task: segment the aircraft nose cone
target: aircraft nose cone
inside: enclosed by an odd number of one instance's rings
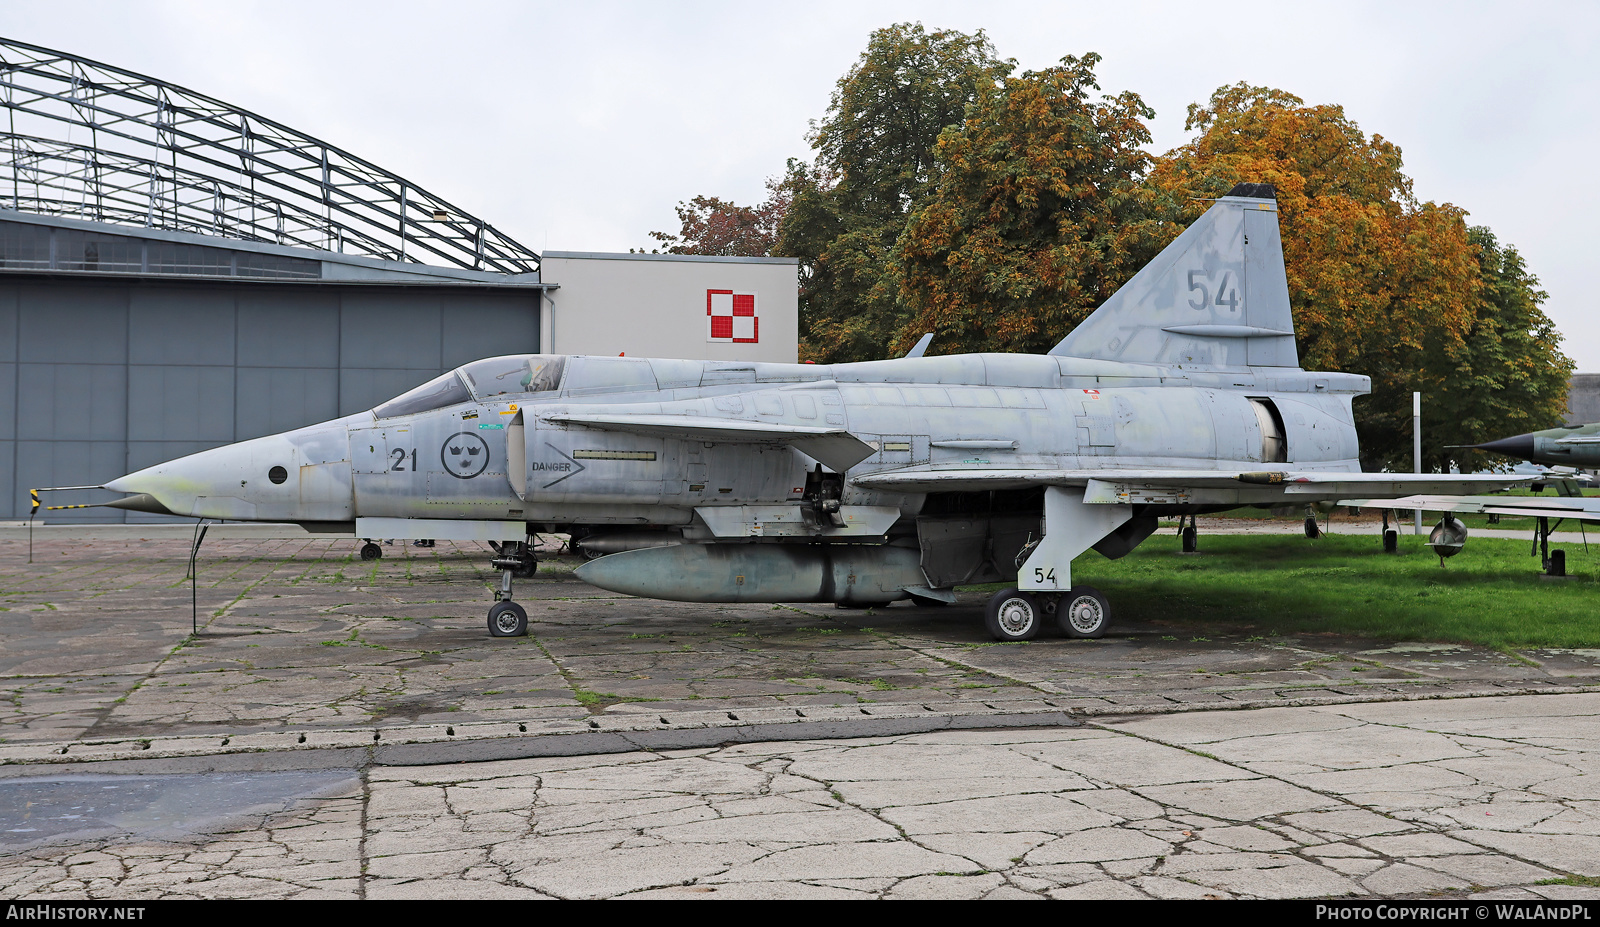
[[[1501,454],[1510,457],[1522,459],[1530,459],[1534,452],[1534,436],[1529,433],[1508,438],[1475,445],[1475,448]]]

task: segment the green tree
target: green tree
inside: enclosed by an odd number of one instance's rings
[[[996,82],[1011,72],[1012,62],[998,60],[982,31],[969,35],[951,30],[926,31],[921,24],[903,23],[875,31],[855,66],[838,82],[825,118],[813,126],[809,138],[816,154],[814,165],[791,160],[784,183],[793,195],[775,253],[801,260],[800,321],[803,359],[825,362],[873,359],[884,356],[904,319],[891,256],[908,216],[935,187],[938,179],[934,148],[944,127],[962,122],[969,103],[992,90]]]
[[[902,344],[933,330],[938,351],[1047,351],[1181,231],[1168,217],[1177,211],[1166,192],[1142,182],[1150,163],[1148,120],[1154,115],[1137,94],[1126,92],[1092,101],[1098,54],[1079,57],[1066,56],[1058,66],[1006,79],[998,90],[975,101],[962,125],[946,130],[936,150],[943,172],[936,194],[913,216],[897,246],[903,298],[913,314],[897,333]]]
[[[1487,227],[1471,227],[1467,237],[1477,251],[1479,285],[1473,305],[1474,315],[1470,333],[1459,351],[1447,361],[1453,364],[1453,383],[1424,399],[1424,436],[1430,445],[1470,445],[1562,424],[1573,363],[1559,351],[1560,336],[1539,305],[1547,297],[1515,248],[1501,244]],[[1441,447],[1434,450],[1433,462],[1443,470],[1454,461],[1465,471],[1499,460],[1482,452]]]

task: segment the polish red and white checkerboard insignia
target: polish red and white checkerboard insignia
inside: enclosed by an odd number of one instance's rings
[[[759,343],[759,319],[757,315],[755,294],[743,294],[728,290],[707,290],[708,342],[725,343]]]

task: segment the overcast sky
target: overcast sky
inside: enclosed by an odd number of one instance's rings
[[[1314,104],[1339,103],[1361,127],[1399,144],[1419,198],[1456,204],[1520,251],[1551,297],[1546,305],[1580,371],[1600,371],[1600,316],[1595,310],[1594,217],[1600,213],[1600,179],[1593,162],[1600,144],[1600,5],[1583,3],[986,2],[647,3],[385,2],[8,0],[0,8],[0,35],[81,55],[186,86],[264,115],[372,160],[486,220],[534,249],[620,251],[651,244],[651,230],[676,230],[673,204],[701,193],[754,204],[788,157],[808,157],[807,123],[824,115],[834,83],[856,60],[873,29],[899,21],[988,33],[998,52],[1028,70],[1095,50],[1105,92],[1136,91],[1155,109],[1155,151],[1182,144],[1185,107],[1238,80],[1282,88]]]

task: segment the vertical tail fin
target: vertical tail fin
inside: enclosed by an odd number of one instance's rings
[[[1270,184],[1239,183],[1049,352],[1054,355],[1188,366],[1242,367],[1247,366],[1299,367],[1277,218],[1275,191]]]

